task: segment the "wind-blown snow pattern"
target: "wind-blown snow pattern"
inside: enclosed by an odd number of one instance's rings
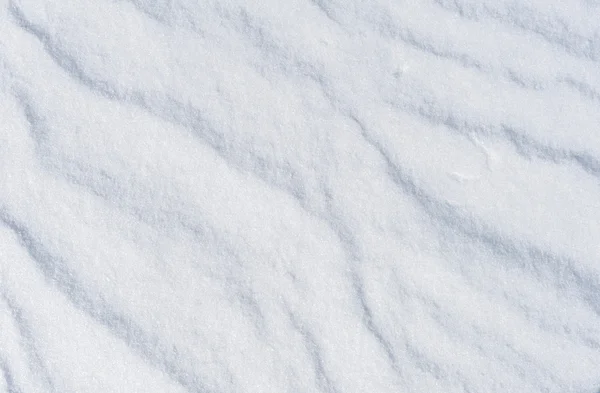
[[[0,0],[0,392],[186,392],[477,393],[508,392],[597,393],[600,388],[600,2],[589,0],[370,0],[207,1],[187,0]]]

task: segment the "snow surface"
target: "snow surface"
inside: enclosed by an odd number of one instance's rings
[[[0,389],[4,392],[372,392],[557,392],[596,393],[600,388],[600,1],[588,0],[284,0],[98,0],[0,0]]]

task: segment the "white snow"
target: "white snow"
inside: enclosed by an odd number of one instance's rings
[[[223,1],[161,0],[0,0],[0,392],[183,392],[482,393],[503,392],[598,393],[600,387],[600,2],[589,0],[420,0],[363,2],[356,0]]]

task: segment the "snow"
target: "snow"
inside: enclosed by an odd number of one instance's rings
[[[600,383],[600,2],[589,0],[428,0],[384,1],[292,0],[284,2],[159,0],[0,0],[0,392],[428,392],[505,392],[598,393]]]

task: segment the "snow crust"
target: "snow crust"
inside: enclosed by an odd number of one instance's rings
[[[14,393],[39,392],[365,392],[482,393],[505,392],[598,393],[600,381],[600,2],[589,0],[369,0],[218,0],[0,0],[0,391]]]

